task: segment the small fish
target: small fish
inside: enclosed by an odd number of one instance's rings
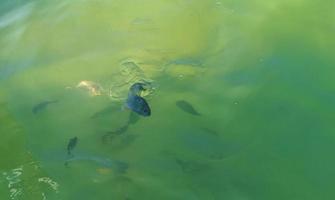
[[[68,146],[67,144],[67,149],[68,155],[72,155],[72,152],[71,152],[75,147],[78,141],[78,138],[76,137],[72,138],[69,140]]]
[[[58,100],[55,100],[51,101],[44,101],[34,106],[32,110],[33,113],[36,114],[41,111],[45,109],[49,104],[56,103],[58,102]]]
[[[188,113],[193,115],[200,116],[201,114],[196,110],[195,109],[191,104],[186,101],[182,100],[180,100],[176,102],[176,106],[180,108],[182,110]]]

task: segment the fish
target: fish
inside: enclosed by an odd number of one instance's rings
[[[176,102],[176,106],[178,107],[185,112],[186,112],[193,115],[200,116],[202,115],[188,102],[184,100],[179,100],[177,101]]]
[[[140,95],[139,93],[144,90],[145,90],[144,85],[146,84],[142,83],[136,83],[132,85],[129,90],[129,94],[127,95]]]
[[[142,116],[147,117],[151,115],[151,110],[148,103],[147,102],[144,98],[137,95],[129,95],[126,102],[126,106],[133,111],[138,114]]]
[[[128,97],[126,101],[126,107],[127,107],[131,110],[140,115],[146,117],[151,115],[151,110],[148,103],[147,102],[144,98],[140,96],[141,91],[143,91],[146,89],[144,88],[145,84],[143,83],[134,83],[130,88],[129,90]]]
[[[58,100],[55,100],[51,101],[44,101],[36,105],[32,108],[32,112],[35,114],[36,114],[45,109],[49,104],[56,103],[58,102]]]
[[[116,136],[120,136],[121,135],[128,130],[129,125],[133,125],[141,118],[133,112],[130,112],[127,123],[125,125],[118,129],[114,131],[109,131],[105,133],[102,137],[102,141],[105,143],[108,138],[111,139],[112,139]]]
[[[75,147],[78,142],[78,138],[76,137],[74,137],[70,139],[68,145],[67,144],[67,149],[68,155],[72,155],[72,152],[71,152]]]

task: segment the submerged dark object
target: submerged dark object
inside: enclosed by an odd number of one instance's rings
[[[71,151],[74,149],[78,141],[78,138],[76,137],[72,138],[69,140],[68,146],[67,144],[67,149],[68,155],[72,155]]]
[[[41,111],[45,109],[49,104],[56,103],[58,102],[58,100],[55,100],[51,101],[44,101],[34,106],[32,110],[33,113],[36,114]]]
[[[195,109],[189,102],[182,100],[180,100],[176,102],[176,106],[180,108],[182,110],[190,114],[200,116],[201,114],[196,110]]]
[[[129,125],[133,125],[141,118],[138,115],[133,112],[130,112],[127,123],[125,125],[118,129],[113,131],[109,131],[105,133],[102,137],[103,142],[106,142],[106,139],[112,139],[118,136],[120,136],[128,130]]]
[[[127,100],[126,103],[127,107],[138,114],[142,116],[150,116],[151,114],[151,110],[148,104],[144,98],[137,95],[130,95]]]
[[[150,116],[151,114],[151,110],[147,102],[144,98],[140,96],[140,92],[146,89],[142,86],[145,84],[141,83],[135,83],[130,87],[127,100],[126,101],[126,106],[133,111],[138,114],[142,116]]]
[[[129,90],[129,94],[128,95],[132,94],[133,95],[140,95],[139,93],[144,90],[145,90],[144,86],[146,85],[142,83],[136,83],[132,85]]]
[[[123,133],[127,131],[128,127],[129,124],[126,124],[126,125],[114,131],[109,131],[105,134],[110,135],[121,135]]]

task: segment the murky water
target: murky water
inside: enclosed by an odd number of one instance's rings
[[[333,121],[335,96],[334,75],[335,58],[331,53],[335,51],[334,1],[315,2],[310,0],[273,1],[257,0],[250,1],[206,0],[137,1],[132,0],[98,1],[75,0],[71,1],[1,1],[0,6],[0,79],[0,199],[23,199],[27,200],[50,199],[219,199],[239,200],[252,199],[325,199],[334,199],[335,161],[332,154],[335,144]],[[150,117],[137,116],[125,107],[129,87],[136,82],[146,83],[149,87],[141,95],[148,101],[152,112]],[[70,155],[66,152],[69,140],[75,137],[79,138]]]

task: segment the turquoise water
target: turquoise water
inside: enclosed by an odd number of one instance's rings
[[[333,123],[335,110],[334,59],[335,42],[334,37],[334,1],[315,2],[310,0],[273,1],[257,0],[250,1],[206,0],[137,1],[132,0],[98,1],[75,0],[71,1],[0,1],[0,142],[0,199],[22,199],[26,200],[51,199],[179,199],[183,200],[222,199],[234,200],[261,199],[295,200],[334,199],[335,160],[332,153],[335,143]],[[150,117],[135,116],[124,106],[129,88],[135,82],[147,82],[150,86],[142,95],[149,102],[152,112]],[[77,136],[79,141],[72,151],[73,157],[67,154],[68,141]],[[189,109],[180,107],[175,103],[182,100],[192,106],[200,115],[193,115]]]

